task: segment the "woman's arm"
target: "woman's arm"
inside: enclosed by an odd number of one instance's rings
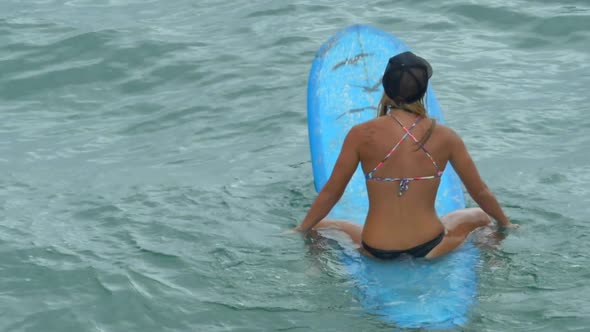
[[[469,194],[473,199],[482,209],[485,212],[498,222],[501,227],[514,227],[503,211],[499,203],[493,194],[481,178],[475,164],[467,150],[463,140],[457,134],[453,132],[450,161],[466,188]]]
[[[324,219],[341,197],[347,185],[358,166],[359,160],[358,146],[360,141],[359,134],[359,128],[356,126],[350,130],[345,139],[339,156],[336,162],[333,170],[331,176],[318,195],[300,226],[295,229],[301,231],[308,231],[314,227],[318,222]]]

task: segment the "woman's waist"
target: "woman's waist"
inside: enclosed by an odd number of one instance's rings
[[[374,221],[378,222],[395,223],[395,224],[409,222],[413,224],[417,222],[423,223],[441,222],[435,210],[434,204],[402,204],[389,202],[389,204],[369,204],[369,207],[366,218],[366,222]]]
[[[421,213],[410,215],[382,216],[368,215],[363,228],[362,236],[362,240],[368,244],[376,248],[389,249],[404,249],[411,248],[431,240],[444,232],[444,227],[436,213],[428,214]]]

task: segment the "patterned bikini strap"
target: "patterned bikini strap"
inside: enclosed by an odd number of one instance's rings
[[[403,141],[409,136],[414,136],[410,133],[423,118],[419,116],[409,129],[404,126],[397,119],[395,120],[399,122],[403,129],[404,129],[405,133],[395,145],[384,158],[381,162],[378,163],[376,167],[366,174],[366,179],[371,179],[376,170],[382,166],[396,150]]]
[[[390,113],[390,117],[392,117],[402,128],[405,131],[406,135],[410,137],[413,141],[419,145],[419,146],[425,153],[429,158],[433,164],[437,172],[438,177],[439,176],[443,173],[442,172],[434,159],[427,149],[425,148],[423,144],[420,144],[420,142],[396,117],[391,114]],[[422,120],[422,117],[418,118]]]

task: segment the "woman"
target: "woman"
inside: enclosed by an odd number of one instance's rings
[[[365,254],[382,259],[394,259],[405,253],[415,257],[437,258],[458,247],[474,229],[491,223],[490,215],[503,227],[515,227],[505,215],[495,197],[482,180],[461,138],[451,129],[436,122],[428,117],[423,101],[432,70],[427,61],[407,51],[391,58],[383,76],[384,93],[378,108],[379,113],[376,119],[354,126],[346,136],[343,146],[330,178],[317,197],[302,223],[296,230],[306,232],[312,229],[336,228],[346,232]],[[364,226],[344,221],[323,220],[341,197],[359,162],[365,174],[369,201],[369,209]],[[455,169],[470,195],[481,208],[459,210],[439,218],[435,210],[436,195],[444,169],[449,161]]]

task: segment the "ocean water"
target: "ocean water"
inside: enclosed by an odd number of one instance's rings
[[[307,76],[316,51],[333,33],[351,24],[365,23],[395,34],[434,66],[433,81],[448,124],[463,136],[482,174],[520,230],[511,233],[497,249],[484,248],[480,267],[478,296],[468,324],[455,331],[590,331],[590,221],[588,217],[590,170],[590,1],[578,0],[309,1],[69,0],[2,0],[0,8],[0,331],[398,331],[395,327],[365,313],[350,292],[350,283],[334,253],[339,248],[331,243],[319,249],[307,246],[300,237],[279,235],[299,223],[315,196],[307,138],[306,101]]]

